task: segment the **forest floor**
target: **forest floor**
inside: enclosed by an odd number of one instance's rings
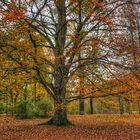
[[[77,115],[71,115],[68,119],[76,125],[59,127],[55,126],[39,126],[38,124],[42,123],[47,121],[47,119],[29,119],[23,120],[17,119],[13,117],[0,116],[0,140],[140,140],[140,115],[121,115],[123,116],[117,115],[85,115],[81,116]]]

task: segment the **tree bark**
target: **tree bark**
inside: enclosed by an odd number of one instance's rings
[[[65,92],[64,88],[63,90],[61,89],[59,93],[56,92],[55,94],[57,98],[56,97],[56,101],[54,101],[55,103],[55,111],[53,116],[46,124],[51,125],[55,125],[59,126],[72,124],[68,121],[67,116],[67,112],[66,105],[65,94],[64,90]]]
[[[80,115],[84,115],[85,113],[84,100],[85,99],[79,99],[79,113]]]
[[[10,94],[10,110],[12,117],[14,114],[14,99],[12,91]]]
[[[94,98],[90,97],[90,114],[93,114],[93,99]]]
[[[132,114],[131,106],[131,102],[128,100],[126,100],[127,104],[127,110],[128,114]]]
[[[6,99],[5,100],[6,104],[5,113],[8,114],[8,93],[6,93]]]
[[[138,103],[138,109],[140,115],[140,103]]]
[[[124,114],[124,109],[123,98],[121,97],[119,97],[119,104],[120,114]]]
[[[23,96],[24,100],[27,100],[28,88],[28,84],[26,83],[24,87],[24,92]]]
[[[66,108],[57,108],[55,111],[54,115],[53,116],[47,123],[49,125],[55,125],[59,126],[71,124],[68,120],[67,117],[67,113]]]
[[[54,101],[55,111],[53,116],[47,123],[47,124],[52,125],[58,125],[56,126],[66,125],[70,124],[70,123],[67,118],[66,103],[66,97],[65,99],[66,93],[66,84],[65,75],[67,74],[65,70],[65,66],[63,61],[61,60],[57,60],[56,64],[56,68],[54,74],[54,79],[53,90],[55,97]]]
[[[33,97],[34,95],[34,103],[36,103],[36,99],[37,101],[36,96],[36,89],[37,83],[35,81],[34,86],[34,90],[33,95],[34,93]]]

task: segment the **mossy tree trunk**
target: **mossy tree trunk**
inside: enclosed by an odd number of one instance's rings
[[[54,100],[55,104],[54,103],[55,109],[53,117],[45,124],[51,125],[55,125],[59,126],[63,125],[67,125],[72,124],[68,121],[67,116],[67,110],[66,106],[65,93],[66,93],[65,90],[65,86],[63,87],[62,85],[64,84],[61,84],[62,87],[61,88],[58,81],[58,83],[59,87],[55,89],[57,89],[57,90],[56,94],[55,92],[56,98],[55,102]],[[58,80],[60,78],[59,76]]]
[[[56,65],[54,75],[53,91],[54,97],[54,101],[55,111],[53,116],[47,123],[47,124],[52,125],[57,125],[61,126],[62,125],[66,125],[70,124],[70,123],[67,118],[66,100],[66,82],[65,75],[69,74],[66,71],[64,63],[62,60],[57,60],[55,64]]]
[[[56,108],[53,116],[47,123],[49,125],[56,125],[59,126],[72,124],[68,121],[67,116],[67,111],[65,107],[64,108],[62,107],[63,108],[60,107],[58,108]]]

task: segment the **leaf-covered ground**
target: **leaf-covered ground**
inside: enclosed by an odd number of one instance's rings
[[[140,140],[140,115],[122,115],[124,116],[116,115],[89,115],[81,116],[77,115],[75,116],[69,116],[69,120],[70,120],[76,125],[70,126],[57,127],[55,126],[38,126],[39,123],[42,123],[47,121],[47,119],[41,119],[23,120],[15,119],[14,117],[10,117],[0,116],[0,140]]]

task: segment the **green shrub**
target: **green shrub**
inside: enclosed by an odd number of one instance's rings
[[[0,103],[0,114],[3,114],[5,112],[6,106],[4,103]]]
[[[18,118],[25,119],[32,118],[33,116],[33,104],[28,100],[22,100],[18,106],[16,111],[16,115]]]
[[[43,99],[39,101],[38,101],[35,103],[32,102],[28,100],[24,100],[20,101],[20,102],[16,110],[16,115],[18,118],[25,119],[36,117],[48,117],[50,116],[50,112],[53,110],[53,106],[51,101],[48,99]]]
[[[49,117],[50,116],[50,112],[53,110],[53,106],[51,101],[48,99],[43,99],[41,100],[37,102],[36,101],[35,108],[33,110],[35,116],[38,117]]]

